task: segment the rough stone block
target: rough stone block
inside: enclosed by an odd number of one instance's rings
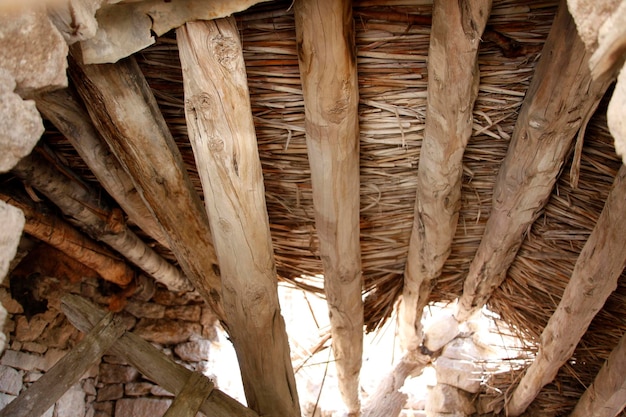
[[[174,350],[177,355],[183,360],[191,362],[195,362],[206,361],[209,357],[211,342],[207,340],[201,339],[196,339],[176,346]]]
[[[134,330],[136,335],[146,340],[163,345],[167,345],[184,343],[193,335],[199,335],[202,330],[201,325],[197,323],[167,319],[158,320],[150,319],[141,319],[137,324]]]
[[[15,335],[16,340],[23,342],[31,342],[37,340],[42,334],[48,323],[41,314],[33,316],[29,321],[25,316],[17,316]]]
[[[160,416],[164,414],[171,404],[171,400],[167,399],[139,398],[137,399],[121,399],[116,402],[115,411],[115,416],[151,417]]]
[[[0,281],[4,280],[7,273],[10,262],[15,256],[22,233],[25,220],[22,211],[0,200],[0,222],[3,226],[3,232],[0,236]],[[0,111],[0,120],[7,116]],[[4,324],[4,319],[0,321],[0,326]],[[0,348],[0,353],[3,349],[4,343]],[[0,90],[2,87],[2,82],[0,79]],[[0,98],[1,104],[4,98]],[[6,314],[6,311],[3,307],[2,309]],[[15,121],[10,122],[15,124]]]
[[[6,366],[0,366],[0,391],[12,395],[18,395],[22,389],[23,383],[23,372],[18,371],[13,368]]]
[[[43,357],[36,355],[10,350],[6,350],[0,360],[0,365],[10,366],[10,367],[27,371],[44,370],[45,366],[45,361]]]
[[[428,412],[446,413],[449,414],[459,413],[464,416],[473,414],[476,411],[471,398],[470,394],[455,387],[446,384],[438,383],[437,385],[428,388],[428,396],[425,409]]]
[[[41,354],[43,354],[47,351],[48,347],[39,343],[33,342],[24,342],[22,346],[22,350],[29,352]]]
[[[139,374],[137,370],[131,366],[117,365],[102,363],[100,366],[99,381],[105,384],[127,383],[135,380]]]
[[[437,381],[440,383],[447,384],[461,389],[471,393],[476,393],[479,391],[482,379],[482,368],[474,363],[469,361],[459,360],[454,360],[444,357],[439,357],[435,365]]]
[[[110,384],[106,385],[98,390],[96,400],[97,402],[116,400],[122,398],[124,395],[124,384]]]
[[[8,313],[13,314],[23,314],[23,307],[16,300],[12,298],[8,289],[0,286],[0,303],[4,306]]]
[[[125,395],[132,397],[145,396],[149,394],[154,386],[153,384],[146,382],[135,382],[133,383],[129,383],[125,384],[124,391]]]
[[[157,385],[154,385],[151,389],[150,393],[155,396],[164,397],[173,397],[174,395],[165,389]]]
[[[57,349],[48,349],[44,356],[44,366],[43,371],[47,371],[51,368],[61,359],[68,353],[68,351]]]
[[[443,311],[437,316],[432,318],[425,327],[424,346],[431,351],[435,352],[439,350],[456,337],[459,333],[459,324],[451,312]]]
[[[193,305],[189,306],[180,306],[167,308],[165,312],[165,317],[171,319],[188,321],[195,322],[199,322],[201,317],[201,306],[197,305]]]
[[[82,389],[80,384],[75,384],[56,402],[55,411],[55,417],[84,417],[85,413],[85,394]]]
[[[165,317],[165,306],[159,304],[146,302],[141,302],[128,300],[125,310],[131,314],[138,318],[148,318],[157,319]]]

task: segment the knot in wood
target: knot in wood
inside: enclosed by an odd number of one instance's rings
[[[217,60],[221,66],[230,70],[236,69],[237,64],[237,58],[239,49],[237,41],[233,38],[220,35],[213,39],[213,51]]]
[[[211,152],[222,152],[224,149],[225,145],[223,140],[219,138],[214,136],[210,136],[208,140],[208,147]]]

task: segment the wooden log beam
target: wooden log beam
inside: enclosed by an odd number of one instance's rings
[[[168,248],[168,243],[160,226],[137,190],[131,178],[112,153],[92,123],[88,113],[75,95],[73,88],[69,88],[36,97],[37,107],[41,113],[57,127],[73,146],[103,187],[116,201],[128,216],[129,220],[162,245]]]
[[[239,361],[247,404],[261,415],[300,417],[300,411],[288,340],[278,301],[277,278],[265,199],[264,186],[250,102],[243,54],[235,21],[231,18],[204,22],[189,22],[176,31],[183,74],[187,126],[205,196],[205,206],[215,238],[214,242],[221,270],[223,303],[234,347]]]
[[[54,247],[79,262],[95,271],[104,279],[121,286],[126,286],[131,282],[135,274],[128,264],[117,255],[102,245],[97,243],[65,221],[53,214],[41,211],[33,203],[0,192],[0,199],[23,211],[26,222],[23,228],[25,232]]]
[[[109,353],[118,356],[133,366],[146,377],[171,393],[175,395],[179,394],[190,377],[192,372],[165,355],[151,344],[132,333],[127,332],[119,338],[115,344],[110,347]],[[89,332],[98,321],[106,314],[88,301],[75,295],[68,294],[62,298],[62,309],[70,322],[82,332]],[[200,410],[209,417],[258,417],[257,413],[241,404],[221,391],[214,388],[208,397],[203,403]]]
[[[539,215],[549,197],[576,133],[584,134],[584,123],[596,108],[608,85],[593,81],[587,63],[589,55],[577,34],[575,25],[563,0],[548,37],[518,118],[507,154],[502,164],[494,187],[493,206],[484,234],[465,281],[457,318],[463,320],[485,304],[493,292],[501,283],[523,240],[525,233]]]
[[[117,158],[132,178],[137,188],[162,227],[171,249],[185,273],[196,289],[224,323],[225,318],[221,304],[221,289],[220,270],[212,243],[211,233],[206,213],[184,167],[181,155],[161,113],[150,88],[135,60],[131,58],[114,64],[92,65],[82,65],[79,58],[70,61],[70,75],[87,108],[93,122]]]
[[[626,224],[623,220],[626,215],[626,166],[622,166],[617,176],[598,221],[580,254],[569,282],[557,307],[544,329],[540,338],[539,351],[534,361],[528,368],[506,404],[507,416],[516,417],[523,413],[539,392],[543,386],[553,380],[559,369],[571,356],[580,339],[586,331],[591,321],[617,286],[617,282],[626,264]]]
[[[324,272],[324,288],[329,309],[333,352],[335,357],[340,393],[351,415],[357,415],[360,409],[359,380],[362,361],[363,339],[362,267],[361,263],[359,210],[360,205],[358,88],[352,7],[351,0],[298,0],[294,4],[299,63],[305,107],[305,122],[307,149],[310,167],[316,227]]]
[[[103,201],[100,195],[86,184],[77,182],[69,176],[64,175],[36,152],[22,159],[12,170],[15,174],[38,190],[61,209],[71,223],[83,230],[94,239],[104,242],[158,281],[175,291],[190,290],[191,286],[180,270],[175,267],[160,256],[136,236],[124,223],[121,210],[112,208]],[[70,173],[69,169],[64,168],[65,172]]]
[[[598,373],[594,381],[580,398],[570,417],[612,417],[616,416],[623,410],[626,405],[626,334],[620,340],[607,359]]]
[[[424,135],[420,155],[414,219],[409,247],[404,279],[403,297],[399,316],[399,329],[402,346],[409,350],[416,350],[422,341],[421,315],[430,295],[431,284],[441,273],[442,268],[450,253],[452,240],[455,235],[460,205],[463,154],[472,132],[474,102],[478,93],[479,75],[477,60],[479,43],[491,10],[491,1],[455,2],[442,0],[434,2],[428,64],[428,100]]]
[[[213,383],[205,376],[199,372],[192,372],[189,378],[166,412],[162,417],[195,417],[203,404],[214,388]]]
[[[101,318],[85,338],[36,381],[25,391],[0,411],[0,417],[24,417],[41,416],[72,386],[88,371],[126,330],[125,326],[121,318],[116,318],[111,313]]]

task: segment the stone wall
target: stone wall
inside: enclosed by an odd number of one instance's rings
[[[0,300],[9,313],[4,329],[7,339],[7,348],[0,358],[0,409],[25,390],[81,340],[82,334],[71,325],[60,310],[60,297],[66,293],[78,294],[98,304],[104,309],[113,301],[125,305],[120,314],[130,330],[159,348],[176,361],[191,369],[208,373],[207,365],[212,343],[217,339],[215,318],[196,293],[175,294],[146,278],[142,279],[136,294],[126,300],[100,279],[86,277],[80,282],[71,282],[68,278],[40,277],[30,281],[32,294],[41,301],[47,301],[47,310],[33,315],[28,306],[24,308],[11,294],[10,284],[18,281],[7,278],[0,286]],[[156,417],[164,414],[172,399],[171,394],[144,378],[135,369],[114,356],[106,355],[46,413],[45,417],[110,417],[115,416]]]

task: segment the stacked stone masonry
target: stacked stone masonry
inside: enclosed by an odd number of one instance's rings
[[[7,339],[7,347],[0,357],[0,410],[40,377],[81,340],[83,335],[71,325],[60,310],[60,297],[67,293],[78,294],[98,304],[104,309],[110,304],[113,292],[101,281],[94,279],[85,279],[81,282],[73,283],[69,280],[50,277],[40,277],[34,283],[32,294],[46,302],[48,307],[45,311],[33,315],[11,296],[10,280],[8,276],[0,286],[0,301],[9,313],[4,328]],[[151,284],[144,287],[125,302],[124,310],[118,313],[122,316],[127,328],[154,345],[177,362],[190,369],[209,374],[208,362],[211,346],[218,338],[215,317],[196,293],[175,294],[158,285]],[[44,417],[157,417],[163,415],[173,400],[171,394],[143,377],[136,369],[114,356],[104,355],[99,363],[93,367],[52,407],[45,413]]]

